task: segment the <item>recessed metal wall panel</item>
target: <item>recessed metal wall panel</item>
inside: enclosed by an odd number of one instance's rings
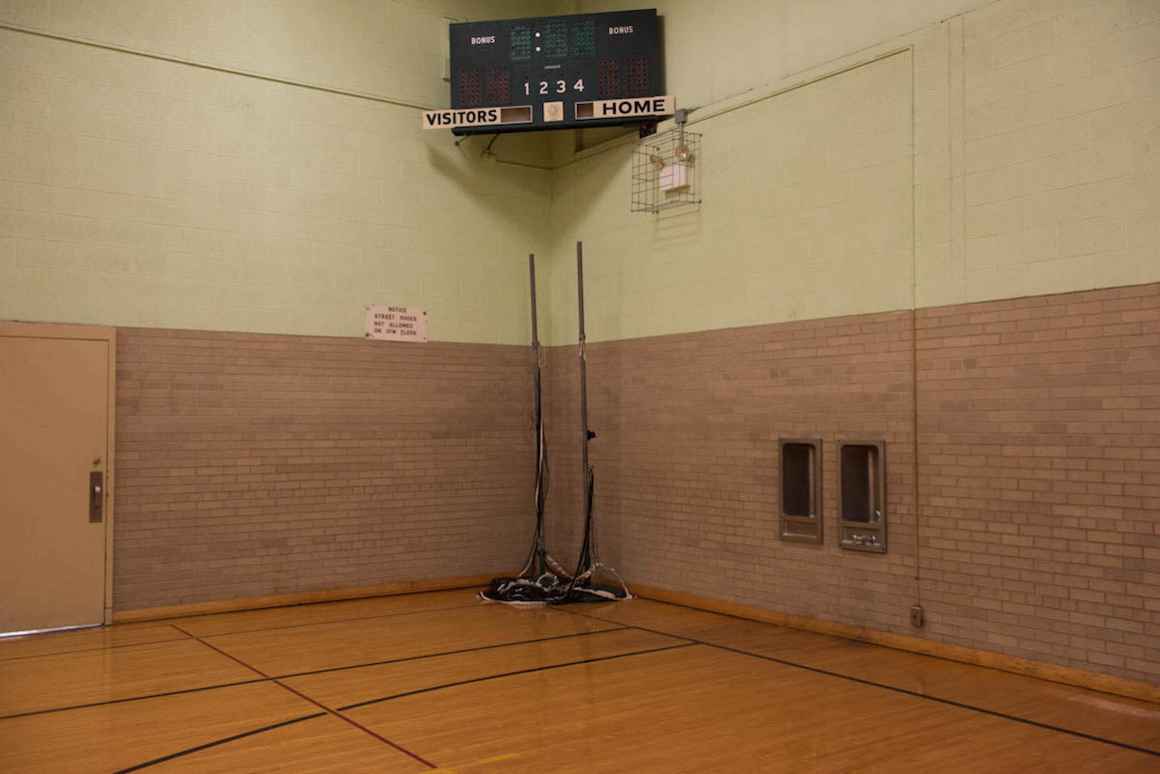
[[[885,443],[880,441],[841,441],[839,445],[839,546],[845,549],[870,552],[885,553],[887,546],[886,470]]]
[[[822,499],[822,443],[820,439],[780,439],[779,445],[779,538],[784,541],[821,544],[823,536]]]

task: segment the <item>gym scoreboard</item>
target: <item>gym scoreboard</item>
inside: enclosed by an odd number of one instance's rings
[[[424,112],[423,126],[430,129],[451,129],[457,134],[492,133],[654,122],[675,112],[674,98],[664,94],[659,19],[655,9],[450,24],[451,109]]]

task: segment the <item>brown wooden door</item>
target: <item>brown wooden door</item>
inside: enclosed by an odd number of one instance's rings
[[[99,624],[104,621],[106,590],[107,471],[110,448],[110,341],[12,335],[14,325],[0,330],[0,633]]]

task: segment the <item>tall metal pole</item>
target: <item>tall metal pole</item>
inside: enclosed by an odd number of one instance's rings
[[[593,503],[595,480],[589,457],[589,442],[597,435],[589,429],[583,266],[583,242],[576,242],[577,265],[579,344],[580,408],[581,462],[583,487],[582,510],[584,521],[584,534],[576,569],[565,596],[566,600],[575,601],[580,598],[623,599],[631,598],[631,593],[616,571],[600,561],[596,546]],[[596,574],[599,568],[604,570],[605,579],[598,579]]]
[[[540,347],[538,335],[538,322],[535,259],[534,254],[529,254],[529,265],[531,296],[531,326],[532,334],[531,349],[534,360],[533,373],[533,424],[536,434],[536,450],[537,460],[539,460],[540,454],[542,419],[541,388]]]
[[[536,457],[536,474],[534,504],[536,513],[536,527],[531,554],[521,575],[528,576],[532,579],[538,579],[546,573],[553,572],[562,574],[562,570],[548,552],[545,535],[546,475],[547,466],[542,409],[542,387],[540,357],[540,342],[538,336],[538,313],[534,254],[529,254],[529,266],[532,334],[531,349],[533,359],[533,415],[534,449]]]
[[[585,316],[583,270],[583,244],[578,241],[576,245],[578,297],[579,344],[578,348],[580,385],[580,419],[582,486],[583,490],[582,513],[586,516],[591,513],[590,490],[591,469],[589,463],[589,442],[592,436],[588,421],[588,402],[587,379]]]

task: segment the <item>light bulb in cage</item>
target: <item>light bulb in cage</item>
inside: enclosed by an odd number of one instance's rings
[[[655,213],[684,206],[698,206],[701,202],[698,169],[702,162],[700,154],[701,134],[686,131],[683,126],[642,139],[633,157],[632,192],[631,211]]]
[[[674,161],[673,163],[666,165],[660,170],[659,185],[661,192],[667,195],[683,191],[687,189],[690,183],[690,165],[683,161]]]

